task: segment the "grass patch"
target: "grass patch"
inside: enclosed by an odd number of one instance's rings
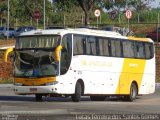
[[[12,84],[13,83],[13,79],[15,78],[11,77],[9,78],[0,78],[0,84]]]

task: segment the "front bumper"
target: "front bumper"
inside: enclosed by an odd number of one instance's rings
[[[13,88],[13,89],[16,94],[24,94],[22,95],[31,94],[49,94],[58,93],[57,88],[55,85],[45,86],[18,86],[14,85]]]

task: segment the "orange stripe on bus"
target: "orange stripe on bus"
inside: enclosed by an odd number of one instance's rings
[[[120,75],[119,82],[117,86],[116,94],[129,94],[130,92],[130,87],[133,81],[135,81],[138,85],[138,91],[140,88],[141,84],[145,68],[146,62],[146,60],[134,59],[125,58],[124,61],[121,74]]]
[[[131,36],[127,38],[129,39],[127,40],[133,40],[140,41],[149,42],[149,39],[147,38],[138,38]]]
[[[47,83],[54,82],[56,81],[56,77],[48,77],[44,78],[15,78],[14,82],[15,81],[17,83],[22,83],[23,85],[32,86],[36,86],[43,85]]]

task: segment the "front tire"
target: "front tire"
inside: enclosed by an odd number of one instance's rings
[[[137,87],[135,83],[132,83],[131,87],[130,88],[130,94],[126,96],[124,96],[124,100],[132,102],[136,100],[137,95],[138,91]]]
[[[76,85],[75,89],[75,93],[71,96],[72,100],[72,101],[77,102],[79,102],[81,98],[82,88],[81,84],[78,82]]]

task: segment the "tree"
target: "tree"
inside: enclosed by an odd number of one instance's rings
[[[141,1],[142,0],[138,0],[134,1],[136,0],[131,0],[130,3],[134,8],[137,12],[145,10],[149,8],[146,3]]]
[[[55,8],[55,12],[58,12],[56,11],[60,12],[69,11],[71,9],[72,9],[73,6],[77,6],[78,5],[77,0],[53,0],[53,2],[52,2]]]
[[[12,23],[15,23],[16,18],[19,21],[20,25],[25,25],[30,23],[31,19],[35,20],[34,19],[34,11],[38,9],[39,10],[41,15],[41,19],[39,21],[41,25],[43,22],[43,0],[33,0],[35,1],[31,0],[10,0],[10,18]],[[46,19],[48,15],[50,18],[52,15],[52,7],[51,3],[47,0],[46,1]]]
[[[95,2],[97,1],[95,0],[77,0],[80,6],[84,12],[85,16],[85,22],[84,20],[86,27],[89,23],[89,15],[93,7]]]
[[[0,0],[0,4],[1,2],[0,7],[0,20],[1,22],[6,21],[7,16],[6,12],[7,14],[7,3],[6,5],[5,0]]]
[[[120,10],[123,11],[129,8],[134,9],[140,11],[138,10],[146,9],[147,8],[147,4],[146,4],[140,0],[103,0],[102,4],[104,8],[108,10],[112,10],[117,9],[119,12]]]

